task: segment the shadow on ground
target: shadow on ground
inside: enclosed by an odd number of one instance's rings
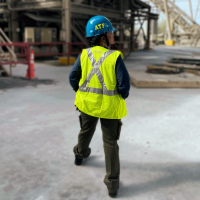
[[[138,183],[134,183],[129,185],[124,185],[124,184],[120,182],[121,189],[120,189],[118,197],[126,197],[135,196],[148,192],[152,191],[156,191],[160,188],[167,188],[171,187],[172,188],[180,184],[182,184],[200,182],[200,176],[199,169],[200,163],[179,163],[173,164],[171,163],[167,166],[163,164],[150,163],[147,165],[140,164],[136,163],[129,163],[129,167],[131,170],[135,170],[139,169],[143,171],[143,170],[147,172],[151,175],[151,172],[157,172],[161,171],[166,173],[166,175],[159,177],[153,179],[149,181],[137,184]],[[194,186],[193,190],[194,192],[198,190]]]
[[[123,167],[122,171],[124,171],[121,177],[123,181],[120,181],[120,187],[118,193],[118,198],[131,197],[135,197],[141,194],[147,193],[153,191],[157,191],[160,189],[166,189],[173,188],[181,184],[188,184],[186,183],[195,184],[200,182],[200,174],[199,170],[200,164],[199,162],[195,163],[167,163],[169,164],[153,163],[144,164],[138,163],[132,163],[122,159],[121,164]],[[97,156],[91,156],[91,158],[86,161],[83,166],[87,167],[104,168],[104,161],[98,161]],[[128,171],[129,173],[129,178],[136,179],[140,182],[137,184],[134,180],[133,183],[128,185],[124,182],[123,177]],[[145,171],[145,176],[151,177],[149,181],[142,181],[144,174]],[[137,175],[139,169],[141,176],[141,180],[139,181]],[[159,172],[162,172],[166,175],[154,175]],[[197,192],[197,187],[193,187],[193,192]]]
[[[42,84],[47,85],[56,84],[56,81],[48,79],[37,79],[37,78],[30,80],[27,79],[22,77],[6,77],[0,76],[0,89],[6,89],[17,88],[29,86],[37,87],[37,86]]]

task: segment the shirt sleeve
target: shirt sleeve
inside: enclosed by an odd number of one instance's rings
[[[79,82],[81,78],[82,71],[81,70],[81,65],[80,58],[81,54],[79,54],[78,58],[77,58],[75,63],[70,73],[69,78],[70,85],[71,85],[74,91],[77,91],[79,87]]]
[[[118,92],[121,94],[122,98],[126,99],[129,95],[130,85],[130,80],[128,72],[122,59],[121,56],[119,56],[116,62],[115,71],[117,78],[117,84]]]

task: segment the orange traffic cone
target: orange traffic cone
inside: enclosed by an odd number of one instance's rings
[[[28,78],[30,80],[35,78],[35,75],[34,70],[35,72],[34,67],[34,52],[32,49],[30,56],[30,62],[29,66],[27,70],[26,78]]]

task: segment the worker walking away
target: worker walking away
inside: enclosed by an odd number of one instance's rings
[[[114,44],[114,32],[117,31],[106,17],[102,16],[93,16],[88,22],[86,28],[86,38],[92,48],[83,49],[81,54],[78,57],[73,67],[69,77],[71,86],[76,92],[75,105],[80,112],[81,113],[79,117],[81,129],[78,136],[78,143],[73,149],[75,156],[75,165],[81,165],[83,160],[91,155],[91,149],[89,145],[95,131],[99,117],[100,119],[103,136],[104,149],[106,166],[106,175],[104,179],[104,182],[107,187],[109,196],[116,197],[119,186],[120,171],[119,148],[117,141],[120,137],[122,123],[121,119],[127,115],[127,111],[125,101],[129,94],[130,86],[129,75],[122,59],[123,57],[122,52],[115,50],[109,50],[110,45]]]

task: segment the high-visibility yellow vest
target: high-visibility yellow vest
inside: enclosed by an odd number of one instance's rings
[[[81,64],[82,74],[81,78],[79,82],[79,88],[76,94],[75,104],[78,109],[83,112],[87,114],[95,117],[111,119],[121,119],[127,115],[127,111],[125,101],[122,97],[117,90],[117,79],[115,71],[115,67],[117,59],[119,55],[123,56],[120,51],[109,50],[100,46],[96,46],[88,49],[83,49],[81,56]]]

